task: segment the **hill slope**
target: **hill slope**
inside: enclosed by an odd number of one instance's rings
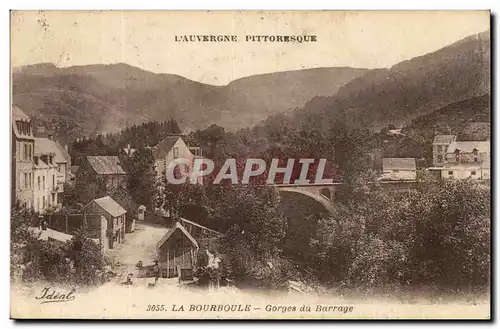
[[[398,64],[389,69],[381,69],[371,70],[364,75],[351,81],[339,89],[338,93],[330,97],[317,97],[308,102],[303,112],[298,114],[298,121],[310,126],[326,129],[331,125],[331,121],[339,120],[359,126],[368,126],[378,129],[391,123],[400,126],[419,116],[424,115],[448,104],[469,98],[486,94],[490,92],[490,42],[489,31],[463,39],[439,50]]]
[[[199,83],[176,75],[166,74],[157,74],[124,64],[77,66],[59,69],[52,64],[39,64],[15,69],[13,76],[13,102],[29,114],[48,120],[74,121],[83,134],[118,131],[128,124],[137,124],[147,121],[161,121],[175,118],[183,127],[193,129],[202,128],[215,123],[230,129],[245,127],[258,123],[269,115],[297,107],[302,107],[311,97],[335,94],[344,84],[364,74],[368,70],[349,68],[322,68],[257,75],[237,80],[226,86],[215,86]]]

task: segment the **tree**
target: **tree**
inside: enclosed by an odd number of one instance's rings
[[[104,265],[104,260],[99,247],[95,242],[88,238],[83,230],[79,230],[62,248],[65,252],[66,257],[70,259],[73,262],[76,276],[76,282],[80,284],[91,285],[99,283],[99,273],[102,272]]]
[[[319,221],[317,239],[311,242],[317,256],[315,262],[319,280],[329,284],[353,287],[374,288],[388,286],[435,286],[438,293],[449,292],[485,292],[489,286],[490,242],[490,197],[488,188],[480,184],[460,182],[420,183],[415,190],[397,193],[392,193],[376,188],[364,197],[348,204],[339,206],[335,215]]]
[[[225,129],[217,125],[214,124],[209,127],[203,130],[198,130],[195,134],[196,139],[200,142],[201,145],[206,145],[210,147],[210,151],[209,158],[215,158],[215,152],[217,147],[217,143],[223,139],[225,135]]]
[[[136,203],[148,206],[152,205],[154,192],[154,188],[156,181],[156,176],[154,164],[154,157],[149,149],[142,148],[137,150],[126,164],[127,170],[128,188],[132,197]]]

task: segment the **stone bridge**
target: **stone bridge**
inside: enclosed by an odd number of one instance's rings
[[[329,184],[306,184],[302,185],[298,184],[277,184],[275,185],[279,192],[292,193],[296,193],[304,195],[309,197],[316,201],[325,207],[328,212],[333,213],[335,209],[334,202],[337,188],[343,184],[341,183],[333,183]]]
[[[275,186],[280,192],[301,194],[309,197],[323,205],[330,213],[333,213],[335,209],[335,197],[337,189],[341,187],[343,183],[341,181],[328,184],[306,184],[302,185],[298,184],[276,184]],[[418,182],[416,181],[384,181],[378,182],[378,186],[382,189],[386,191],[399,193],[413,189],[417,186]]]

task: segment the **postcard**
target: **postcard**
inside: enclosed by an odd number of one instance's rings
[[[11,319],[491,319],[491,142],[490,11],[35,11],[11,11],[11,264]]]

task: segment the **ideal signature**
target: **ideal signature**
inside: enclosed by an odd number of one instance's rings
[[[46,287],[41,290],[40,296],[35,296],[35,299],[40,300],[41,300],[41,304],[47,303],[60,302],[68,302],[74,300],[75,298],[74,292],[77,290],[73,288],[69,291],[64,291],[55,289],[48,287]]]

